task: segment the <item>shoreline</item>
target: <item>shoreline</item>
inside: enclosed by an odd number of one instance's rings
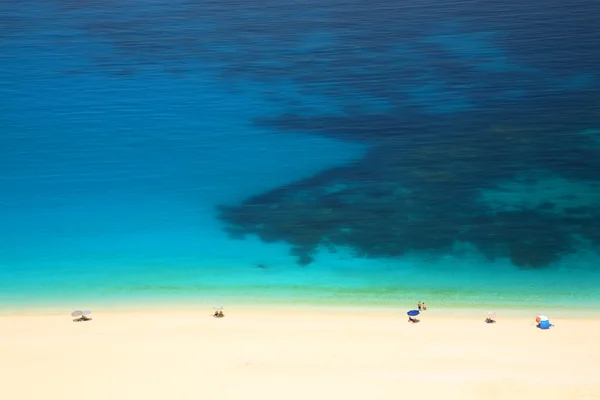
[[[286,313],[303,313],[357,315],[371,314],[376,315],[404,315],[408,310],[417,308],[416,302],[406,300],[365,303],[334,300],[262,297],[262,298],[242,296],[238,297],[223,297],[220,302],[204,297],[198,297],[191,299],[148,299],[123,303],[94,301],[81,304],[80,302],[37,305],[18,305],[10,308],[7,304],[0,305],[0,318],[27,316],[54,316],[67,315],[75,309],[90,309],[96,314],[121,314],[186,313],[211,312],[213,307],[220,305],[233,314],[237,311],[242,312],[254,311]],[[487,311],[494,311],[505,316],[516,317],[529,317],[541,314],[551,314],[567,318],[581,318],[600,319],[600,308],[594,304],[574,306],[570,304],[547,303],[539,304],[511,302],[470,304],[466,303],[461,304],[430,301],[424,314],[441,311],[449,315],[483,316]]]

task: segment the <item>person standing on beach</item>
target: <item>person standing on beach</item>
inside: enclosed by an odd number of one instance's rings
[[[422,309],[422,305],[420,301],[418,303],[418,310],[421,311]]]
[[[426,303],[423,302],[422,304],[423,310],[424,311],[428,310],[427,309]]]

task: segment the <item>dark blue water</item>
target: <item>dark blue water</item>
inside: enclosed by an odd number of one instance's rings
[[[356,2],[91,1],[5,1],[0,10],[0,300],[7,308],[84,301],[96,304],[209,297],[223,301],[233,297],[382,302],[423,296],[447,303],[522,301],[544,304],[598,302],[600,230],[600,88],[598,78],[600,31],[595,17],[600,11],[590,2],[530,4],[519,2]]]

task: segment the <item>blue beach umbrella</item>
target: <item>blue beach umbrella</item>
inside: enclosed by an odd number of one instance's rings
[[[540,320],[539,327],[541,329],[549,329],[552,325],[549,320],[542,320],[541,322]]]
[[[409,316],[413,317],[418,315],[421,313],[417,310],[411,310],[407,312],[408,316]]]

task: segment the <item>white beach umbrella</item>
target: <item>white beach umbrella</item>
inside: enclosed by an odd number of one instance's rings
[[[486,313],[486,317],[492,319],[494,319],[496,316],[496,312],[490,311]]]
[[[86,310],[82,312],[81,315],[86,316],[91,314],[93,312],[90,310]]]
[[[71,313],[71,316],[75,317],[82,316],[83,314],[83,312],[79,310],[76,310]]]
[[[223,310],[223,307],[221,306],[217,306],[213,308],[215,309],[213,310],[219,311]]]
[[[540,315],[536,318],[539,318],[540,321],[548,321],[549,319],[548,317],[543,315]]]

